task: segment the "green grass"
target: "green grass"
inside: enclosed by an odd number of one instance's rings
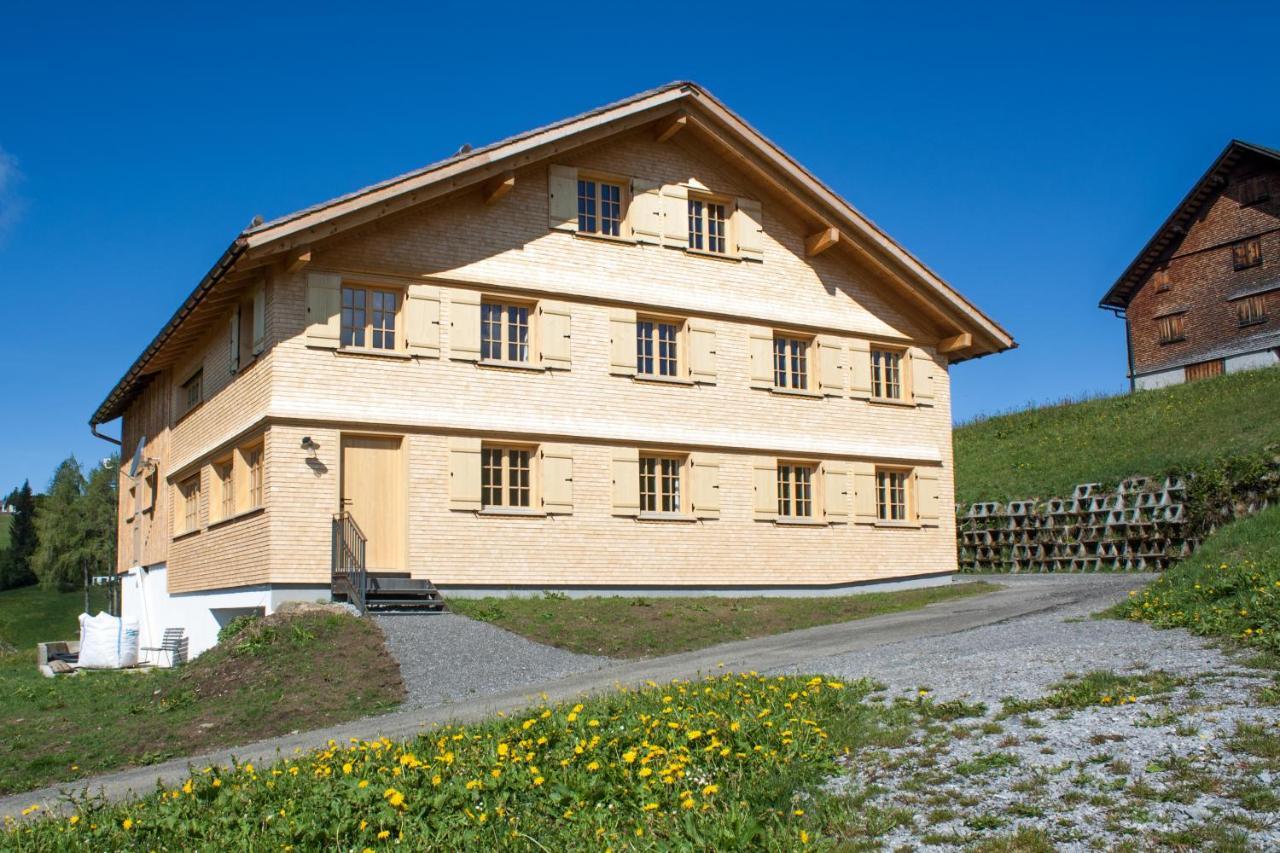
[[[1135,474],[1156,476],[1174,468],[1187,467],[1219,457],[1257,451],[1280,440],[1280,367],[1225,375],[1219,378],[1162,389],[1038,408],[982,419],[961,426],[954,432],[957,502],[963,505],[976,501],[1058,497],[1069,494],[1074,485],[1084,482],[1115,482]]]
[[[792,850],[811,843],[823,849],[845,842],[863,845],[911,819],[911,811],[862,808],[858,799],[823,793],[821,782],[841,770],[836,757],[858,755],[921,725],[910,708],[865,701],[872,687],[865,681],[844,685],[821,677],[726,675],[612,692],[580,701],[533,708],[470,726],[445,726],[403,742],[342,743],[260,767],[194,768],[190,781],[137,800],[113,804],[82,803],[74,825],[66,816],[37,819],[0,834],[0,846],[27,849],[294,849],[659,850]]]
[[[662,655],[702,648],[721,643],[918,608],[935,602],[991,592],[1000,587],[986,583],[962,583],[923,589],[836,597],[798,598],[774,597],[732,598],[710,597],[567,597],[451,599],[448,606],[457,613],[494,624],[535,641],[576,652],[620,658],[636,658]]]
[[[13,519],[12,515],[0,515],[0,552],[8,547],[9,543],[9,532]]]
[[[47,680],[36,671],[34,645],[36,641],[73,638],[83,596],[28,588],[0,593],[0,633],[18,650],[0,654],[0,796],[125,766],[140,765],[302,729],[325,726],[390,709],[404,699],[398,666],[387,657],[381,634],[373,623],[327,612],[273,619],[206,653],[180,670],[84,673]]]
[[[1273,656],[1280,655],[1280,505],[1224,526],[1207,539],[1195,554],[1164,573],[1157,581],[1115,608],[1114,614],[1150,623],[1160,628],[1181,627],[1199,635],[1227,638]]]
[[[1050,686],[1050,693],[1036,700],[1004,699],[1001,716],[1005,717],[1034,711],[1049,710],[1077,710],[1090,707],[1128,705],[1139,697],[1168,693],[1183,682],[1161,670],[1130,675],[1121,675],[1105,670],[1096,670],[1077,677],[1069,677]]]

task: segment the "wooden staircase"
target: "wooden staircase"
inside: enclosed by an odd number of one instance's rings
[[[369,611],[424,612],[445,612],[446,606],[440,593],[429,580],[412,578],[408,572],[388,572],[368,571],[365,565],[366,538],[350,513],[341,513],[333,518],[332,539],[331,595],[332,600],[350,602],[363,615]]]

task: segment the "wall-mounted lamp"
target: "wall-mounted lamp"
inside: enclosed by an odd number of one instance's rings
[[[301,449],[311,452],[312,458],[315,458],[316,452],[320,445],[309,436],[304,436],[301,441]]]

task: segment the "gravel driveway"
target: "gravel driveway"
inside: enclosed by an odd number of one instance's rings
[[[450,613],[436,614],[377,614],[375,619],[385,635],[390,652],[399,661],[408,696],[406,703],[409,707],[424,708],[550,681],[566,676],[598,669],[614,662],[606,658],[572,653],[533,642],[489,624]]]

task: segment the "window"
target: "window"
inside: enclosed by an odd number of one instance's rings
[[[529,306],[509,305],[486,301],[482,303],[481,318],[481,357],[483,361],[525,363],[529,361]]]
[[[531,449],[523,448],[484,445],[481,452],[481,468],[482,508],[529,508],[531,504]]]
[[[184,412],[188,412],[193,409],[202,401],[203,389],[203,370],[199,369],[181,385],[181,400]]]
[[[777,469],[777,484],[778,516],[785,518],[812,518],[814,514],[813,509],[813,481],[816,467],[808,464],[779,463]]]
[[[640,511],[646,513],[683,513],[682,492],[682,473],[685,459],[678,457],[656,456],[641,455],[639,462],[640,494]]]
[[[343,347],[368,348],[382,350],[394,350],[396,346],[396,319],[400,301],[398,292],[377,289],[343,286],[342,291],[341,328],[340,342]]]
[[[1255,204],[1269,199],[1269,188],[1267,175],[1257,175],[1240,182],[1240,205],[1245,206]]]
[[[902,370],[902,351],[874,349],[871,352],[871,370],[872,396],[885,399],[903,399]]]
[[[579,179],[577,183],[578,189],[578,232],[583,233],[610,236],[621,236],[623,188],[619,184],[591,179]]]
[[[182,482],[179,487],[179,491],[181,498],[183,526],[179,532],[188,532],[196,530],[198,525],[198,511],[200,492],[200,477],[196,475]]]
[[[235,498],[233,473],[234,469],[232,457],[213,462],[213,472],[218,485],[219,511],[219,519],[227,519],[235,514]]]
[[[876,473],[876,494],[877,518],[881,521],[908,521],[907,493],[909,472],[904,470],[878,469]]]
[[[247,501],[246,510],[263,506],[263,445],[259,444],[242,451],[248,476]]]
[[[1153,272],[1152,277],[1152,281],[1155,293],[1164,293],[1171,290],[1171,283],[1169,273],[1167,269],[1158,269]]]
[[[1261,238],[1254,237],[1240,242],[1232,246],[1232,252],[1233,266],[1236,271],[1260,265],[1262,261]]]
[[[689,198],[688,203],[688,245],[692,249],[719,254],[725,254],[727,250],[726,231],[726,204],[717,201],[695,198]]]
[[[1185,340],[1184,327],[1184,314],[1175,314],[1157,318],[1159,338],[1159,343],[1166,344]]]
[[[639,318],[636,324],[637,346],[637,374],[645,376],[677,377],[679,373],[679,351],[680,323],[674,320],[651,319]]]
[[[809,386],[808,377],[808,357],[811,341],[807,339],[775,335],[773,348],[774,358],[774,386],[778,388],[798,390],[807,390]]]
[[[1267,318],[1266,314],[1265,299],[1264,295],[1256,295],[1239,300],[1236,304],[1238,323],[1241,327],[1257,324],[1265,322]]]

